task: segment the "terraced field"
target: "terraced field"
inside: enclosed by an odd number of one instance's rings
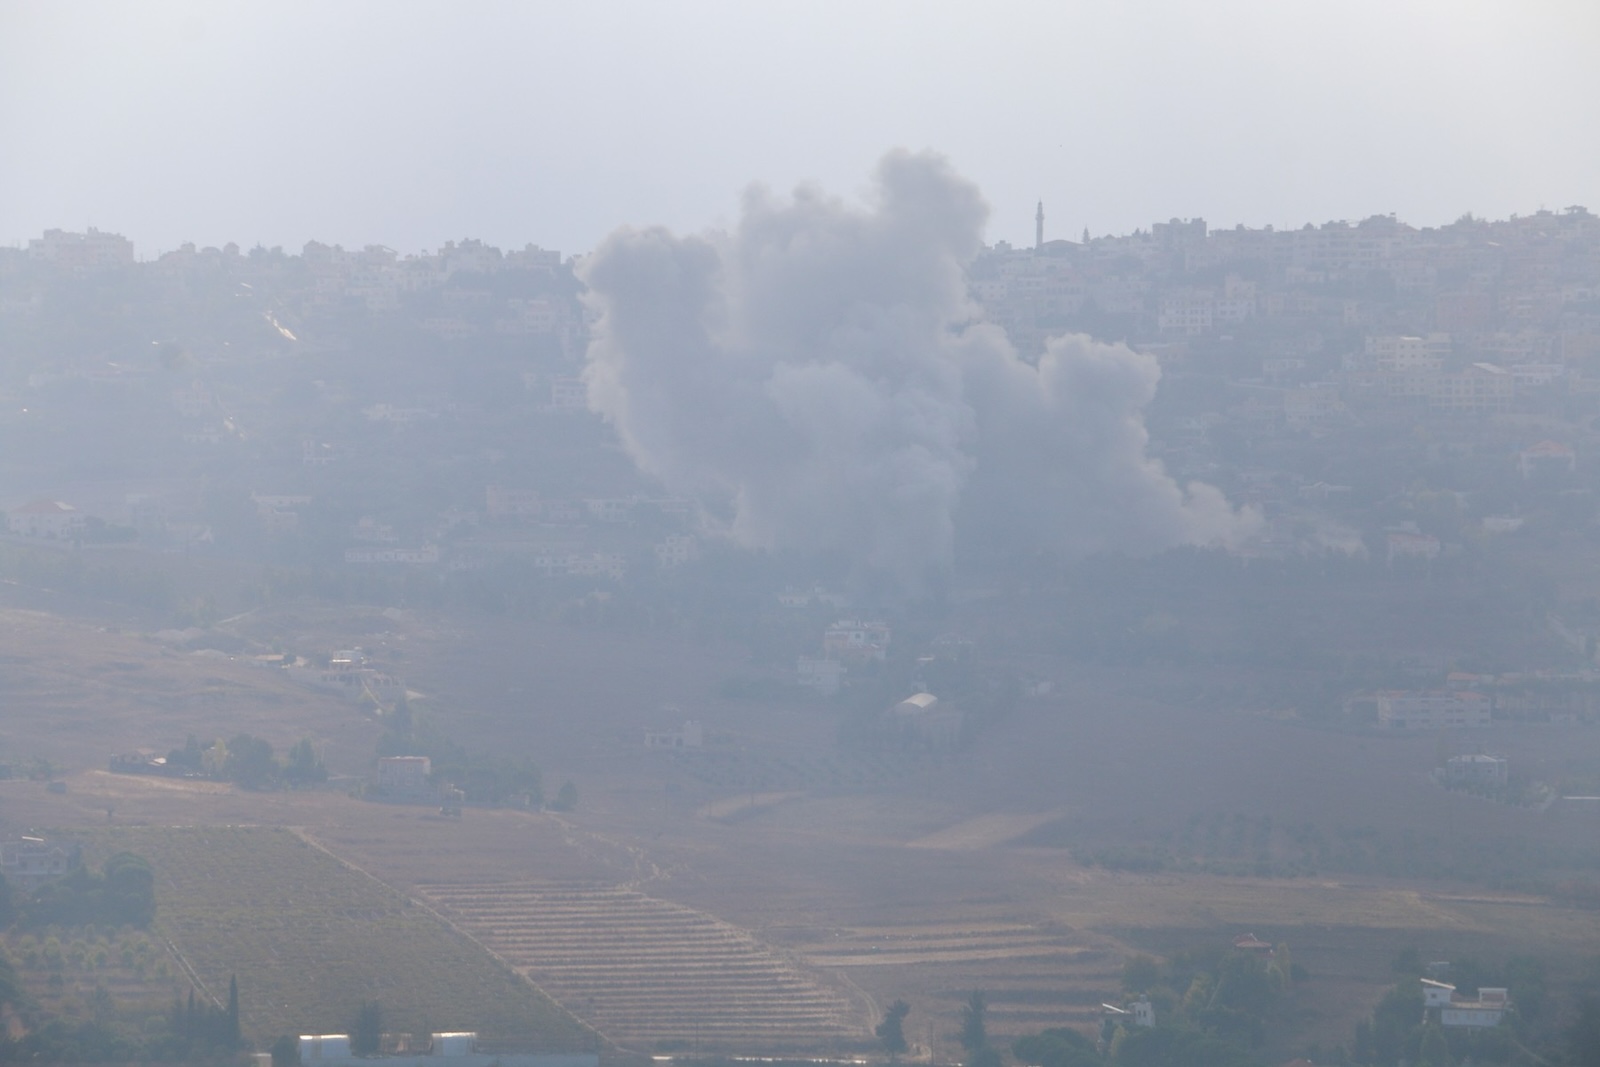
[[[798,947],[807,961],[820,967],[849,969],[848,974],[883,1000],[895,996],[917,997],[916,1003],[941,1002],[955,1005],[974,988],[982,988],[990,1005],[990,1027],[997,1035],[1016,1036],[1055,1026],[1092,1026],[1102,1000],[1119,989],[1122,953],[1098,938],[1076,931],[1004,920],[879,926],[838,931],[826,941]]]
[[[753,1051],[768,1049],[836,1049],[870,1039],[866,1006],[821,981],[742,930],[697,911],[618,887],[559,884],[515,884],[507,885],[430,885],[416,888],[436,909],[614,1042],[635,1048]]]

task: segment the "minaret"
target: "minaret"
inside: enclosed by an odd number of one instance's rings
[[[1036,252],[1041,251],[1044,240],[1044,213],[1042,199],[1038,203],[1036,214],[1036,241],[1035,248]]]

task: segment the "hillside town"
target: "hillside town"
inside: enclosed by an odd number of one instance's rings
[[[583,362],[593,321],[573,259],[532,245],[508,252],[470,239],[418,254],[310,243],[300,250],[185,247],[140,258],[126,238],[92,229],[83,234],[54,230],[0,255],[0,331],[13,355],[0,382],[0,438],[13,466],[6,484],[32,487],[5,501],[6,531],[21,542],[91,545],[135,543],[161,552],[259,558],[366,582],[434,581],[510,589],[538,583],[603,599],[619,588],[670,591],[674,574],[721,550],[702,502],[667,494],[617,456],[590,405]],[[1455,557],[1595,527],[1600,435],[1600,219],[1582,207],[1419,229],[1389,215],[1287,230],[1209,227],[1203,219],[1163,221],[1129,235],[1050,239],[1041,202],[1033,248],[996,242],[968,266],[973,314],[1002,328],[1023,358],[1037,361],[1049,336],[1078,331],[1121,341],[1159,362],[1162,386],[1146,418],[1151,452],[1179,482],[1205,480],[1262,518],[1236,555],[1266,561],[1336,556],[1403,573],[1449,565]],[[853,661],[883,659],[888,630],[842,618],[794,662],[796,681],[825,696],[837,693]],[[1550,616],[1560,638],[1592,661],[1600,613],[1567,604]],[[844,594],[792,582],[772,591],[786,608],[846,613]],[[1451,725],[1472,725],[1491,702],[1468,693],[1434,700]],[[1019,566],[968,546],[957,564],[990,572]],[[1379,705],[1382,723],[1422,722],[1386,697]],[[1554,714],[1593,715],[1589,697]]]

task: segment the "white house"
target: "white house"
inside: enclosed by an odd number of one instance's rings
[[[1440,1024],[1447,1027],[1493,1027],[1500,1023],[1511,1006],[1507,989],[1502,987],[1480,987],[1475,1000],[1458,999],[1455,985],[1422,978],[1425,1012],[1437,1011]]]

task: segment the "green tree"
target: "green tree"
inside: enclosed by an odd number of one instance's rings
[[[1600,999],[1590,995],[1580,1003],[1575,1020],[1566,1033],[1571,1067],[1600,1067]]]
[[[1396,985],[1379,1003],[1373,1012],[1371,1028],[1371,1058],[1368,1062],[1393,1063],[1402,1056],[1407,1041],[1423,1013],[1423,996],[1420,981],[1410,977]]]
[[[1045,1030],[1038,1034],[1018,1039],[1012,1046],[1013,1057],[1020,1063],[1038,1067],[1097,1067],[1102,1062],[1093,1042],[1076,1030],[1061,1028]]]
[[[559,789],[552,805],[552,809],[559,812],[568,812],[574,810],[578,802],[578,792],[575,784],[568,779]]]
[[[298,1041],[294,1036],[285,1034],[278,1037],[270,1047],[270,1051],[273,1067],[300,1067],[301,1061]]]
[[[374,1055],[380,1050],[382,1041],[383,1015],[381,1005],[376,1001],[366,1001],[358,1009],[351,1031],[350,1047],[353,1054],[360,1056]]]
[[[25,999],[20,981],[12,964],[4,955],[0,955],[0,1007],[8,1006],[15,1007],[21,1006]]]
[[[153,872],[148,862],[138,855],[127,852],[120,852],[108,858],[102,869],[105,887],[105,902],[102,918],[95,921],[108,925],[127,925],[143,928],[149,925],[155,914],[155,896]]]
[[[1161,972],[1159,962],[1150,956],[1141,954],[1129,958],[1124,965],[1122,975],[1122,984],[1125,991],[1132,993],[1147,993],[1161,982]]]
[[[244,788],[253,790],[265,788],[277,779],[279,770],[270,741],[241,732],[228,742],[226,761],[223,768],[223,776]]]
[[[1418,1057],[1419,1063],[1425,1067],[1452,1067],[1453,1061],[1442,1029],[1434,1024],[1424,1028]]]
[[[963,1049],[970,1053],[975,1053],[987,1047],[986,1015],[987,1009],[986,996],[982,990],[974,990],[969,996],[962,1008],[962,1022],[959,1039]]]
[[[910,1010],[908,1004],[903,1000],[896,1000],[889,1008],[874,1032],[892,1060],[907,1051],[908,1046],[904,1033],[903,1023]]]
[[[325,767],[316,754],[309,738],[302,738],[287,754],[284,776],[286,780],[294,784],[308,784],[326,781],[328,775]]]
[[[238,1046],[241,1040],[238,984],[236,976],[230,976],[228,997],[224,1024],[226,1032],[224,1036],[226,1043],[234,1047]]]

